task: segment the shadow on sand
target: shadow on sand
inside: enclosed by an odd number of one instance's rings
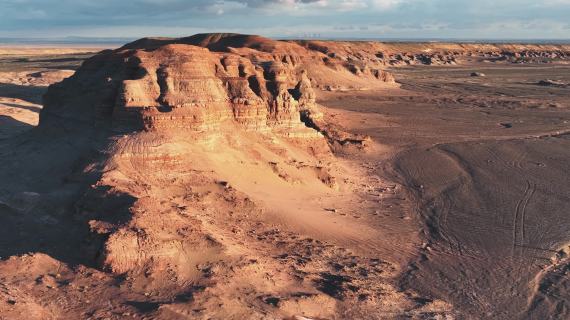
[[[5,260],[11,256],[40,252],[70,265],[78,265],[95,266],[106,236],[92,233],[89,226],[89,220],[118,223],[127,221],[130,217],[129,209],[137,199],[128,194],[118,193],[103,186],[92,186],[101,176],[102,168],[86,170],[87,166],[99,163],[105,163],[105,156],[98,150],[103,150],[108,142],[105,135],[98,136],[86,128],[84,132],[52,132],[38,127],[34,128],[9,117],[0,117],[0,128],[10,130],[32,129],[20,134],[13,134],[7,139],[0,139],[0,157],[2,161],[0,168],[0,259]]]
[[[37,86],[28,86],[20,85],[5,83],[0,83],[0,96],[4,97],[13,98],[24,100],[31,103],[37,104],[41,104],[43,95],[47,91],[47,87]]]
[[[5,115],[0,115],[0,141],[4,140],[10,137],[24,132],[33,128],[33,126],[27,123],[19,121],[9,116]]]

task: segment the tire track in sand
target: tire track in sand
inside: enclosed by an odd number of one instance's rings
[[[512,232],[512,256],[515,256],[517,247],[520,249],[519,256],[522,256],[522,251],[524,246],[525,236],[525,232],[526,210],[528,205],[536,190],[536,184],[532,183],[531,181],[527,180],[525,190],[522,197],[520,198],[515,207],[515,210],[513,215]]]

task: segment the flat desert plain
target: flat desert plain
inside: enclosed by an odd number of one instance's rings
[[[352,75],[334,65],[339,53],[322,60],[345,80],[321,85],[329,69],[308,69],[288,89],[302,111],[301,117],[265,123],[265,114],[241,112],[242,102],[234,99],[234,115],[246,114],[239,126],[206,114],[201,132],[185,133],[178,125],[185,107],[178,92],[215,98],[216,85],[223,82],[228,93],[249,99],[245,107],[263,105],[237,81],[259,70],[236,58],[251,55],[249,49],[219,59],[229,75],[235,66],[236,76],[212,78],[203,61],[211,59],[209,52],[227,52],[205,43],[207,49],[194,49],[187,59],[162,69],[152,60],[188,50],[175,43],[162,48],[148,40],[112,54],[126,55],[144,45],[135,62],[156,73],[120,70],[123,56],[116,60],[99,55],[90,50],[53,51],[13,48],[0,54],[0,319],[568,319],[570,315],[570,278],[570,65],[563,63],[515,63],[463,56],[457,63],[386,64],[384,70],[394,77],[395,83],[377,71],[371,73],[388,85],[351,87]],[[150,113],[143,129],[123,129],[133,124],[132,117],[114,112],[112,128],[100,123],[91,126],[90,109],[79,107],[107,94],[128,106],[148,100],[149,85],[129,86],[149,74],[157,80],[158,113]],[[274,64],[265,69],[268,95],[249,77],[250,89],[279,106],[279,77],[292,77]],[[318,44],[283,42],[290,48],[248,38],[260,52],[313,48]],[[386,48],[401,51],[424,50],[427,44],[393,45]],[[104,87],[128,76],[120,95]],[[300,65],[298,60],[279,57],[285,65]],[[93,118],[104,119],[112,115],[94,113]],[[187,68],[178,79],[176,68]],[[201,84],[187,80],[197,76]],[[71,76],[60,85],[46,88]],[[316,118],[313,104],[320,109]]]
[[[568,106],[570,95],[567,88],[546,88],[534,85],[543,78],[560,77],[568,81],[569,67],[472,65],[468,67],[415,67],[396,70],[396,77],[401,80],[402,88],[385,93],[355,93],[325,96],[323,104],[342,114],[353,129],[371,136],[381,144],[389,146],[390,150],[383,159],[372,158],[377,174],[404,186],[409,195],[402,203],[408,203],[409,213],[421,228],[422,247],[400,276],[400,286],[415,289],[428,296],[444,299],[476,318],[562,319],[568,316],[568,262],[560,258],[567,255],[569,234],[569,167],[564,159],[568,159],[570,143]],[[473,70],[484,72],[488,77],[472,79],[466,76]]]

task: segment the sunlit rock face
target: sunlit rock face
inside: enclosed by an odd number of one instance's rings
[[[391,75],[380,70],[361,72],[350,71],[350,66],[342,67],[330,65],[320,52],[309,50],[295,43],[276,41],[260,37],[230,34],[210,34],[178,39],[142,39],[115,50],[103,51],[85,62],[73,77],[50,87],[44,99],[45,107],[41,115],[40,126],[55,124],[66,126],[88,125],[93,126],[105,126],[120,132],[143,130],[147,131],[186,130],[203,132],[217,130],[226,121],[235,122],[247,130],[258,131],[274,131],[289,136],[302,136],[316,134],[301,122],[300,112],[311,108],[313,114],[317,114],[315,85],[322,88],[325,81],[342,81],[356,86],[371,83],[393,82]]]
[[[225,121],[232,120],[251,130],[267,130],[271,127],[294,128],[303,126],[299,114],[299,102],[289,90],[299,92],[299,96],[312,95],[310,83],[306,78],[297,89],[289,87],[290,75],[286,74],[280,64],[268,64],[265,69],[255,65],[249,60],[230,54],[215,54],[204,48],[188,45],[166,45],[155,50],[130,50],[103,53],[86,62],[74,77],[51,88],[45,98],[46,111],[42,113],[42,125],[57,120],[58,116],[75,118],[79,121],[93,120],[93,124],[110,124],[115,130],[156,130],[185,129],[198,131],[213,130]],[[303,97],[303,105],[309,101]]]

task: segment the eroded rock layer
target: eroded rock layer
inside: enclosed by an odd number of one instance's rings
[[[366,72],[372,68],[372,73],[387,66],[428,65],[454,65],[473,60],[485,62],[524,64],[522,63],[564,63],[570,60],[570,46],[562,44],[505,44],[451,43],[388,43],[369,41],[334,41],[300,40],[294,42],[310,50],[321,52],[337,64],[345,65],[355,72]]]
[[[380,70],[355,71],[352,65],[331,65],[323,53],[310,51],[296,44],[271,40],[255,36],[217,34],[213,35],[200,35],[179,39],[141,39],[116,50],[103,52],[86,61],[74,76],[50,88],[45,98],[45,107],[41,115],[40,125],[44,126],[68,118],[72,120],[64,123],[86,123],[94,125],[108,125],[119,131],[185,129],[202,132],[215,130],[226,121],[236,122],[248,130],[259,131],[272,130],[288,136],[299,136],[304,137],[317,134],[301,122],[300,111],[313,109],[312,114],[317,114],[313,86],[373,86],[393,82],[391,75]]]

